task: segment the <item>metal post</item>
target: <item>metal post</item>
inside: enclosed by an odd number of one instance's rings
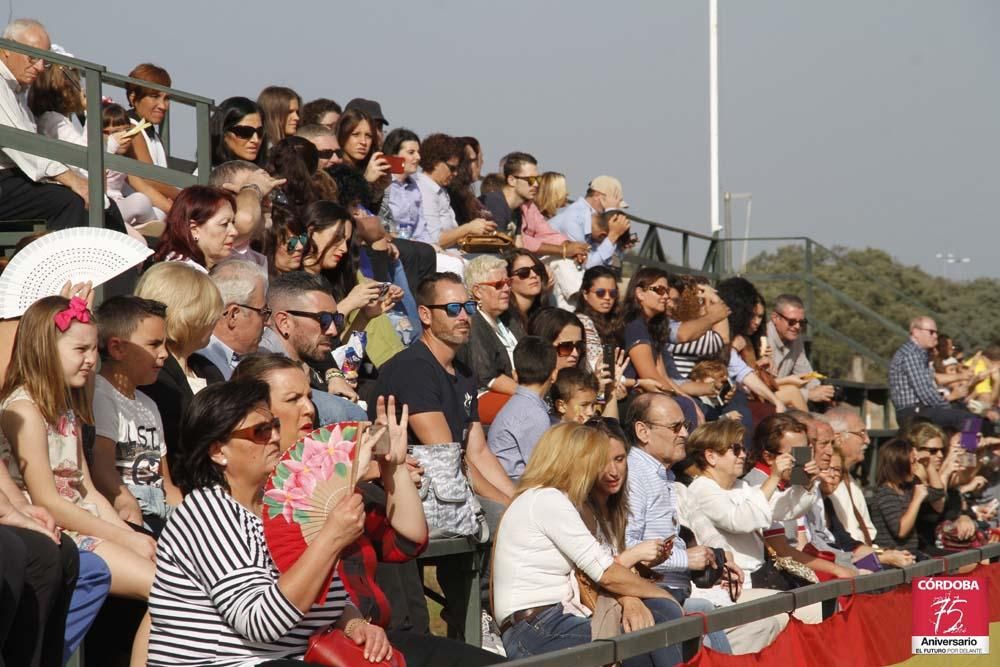
[[[197,145],[199,149],[196,156],[198,167],[198,183],[207,185],[211,170],[211,152],[210,147],[209,114],[210,110],[208,104],[203,102],[195,102]]]
[[[86,68],[85,73],[87,121],[86,126],[88,146],[87,157],[89,208],[89,226],[94,227],[104,227],[104,190],[105,186],[104,169],[104,156],[102,122],[102,85],[100,71]]]
[[[719,118],[718,53],[718,0],[710,0],[709,6],[710,80],[710,187],[710,228],[713,235],[721,229],[719,222],[719,197],[720,193],[719,178],[719,138],[718,134]]]
[[[164,117],[158,129],[161,143],[163,147],[169,163],[169,158],[171,153],[170,148],[170,142],[171,134],[170,130],[171,120],[171,115],[169,109],[164,113]]]
[[[682,265],[686,268],[690,268],[689,255],[689,235],[686,233],[682,233]]]

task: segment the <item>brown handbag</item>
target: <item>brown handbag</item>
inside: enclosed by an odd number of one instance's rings
[[[466,236],[457,244],[462,253],[471,254],[494,253],[500,253],[514,247],[514,242],[512,237],[500,232],[495,232],[488,234],[471,234]]]

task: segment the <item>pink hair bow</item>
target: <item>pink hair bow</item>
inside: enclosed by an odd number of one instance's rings
[[[72,297],[67,308],[57,313],[54,317],[54,321],[56,326],[60,332],[66,332],[74,319],[82,323],[89,323],[91,319],[91,314],[88,308],[85,300],[78,297]]]

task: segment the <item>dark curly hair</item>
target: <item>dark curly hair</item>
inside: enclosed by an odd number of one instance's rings
[[[759,304],[766,309],[766,304],[763,297],[754,285],[747,279],[740,277],[731,277],[719,283],[717,287],[717,292],[720,297],[730,309],[729,322],[731,337],[742,336],[752,344],[755,350],[759,348],[759,341],[765,330],[765,326],[759,326],[757,330],[753,332],[748,331],[754,316],[754,309]]]
[[[359,205],[368,207],[373,196],[370,186],[361,172],[347,164],[341,163],[328,167],[327,172],[337,185],[338,193],[337,203],[349,210],[354,207]]]
[[[601,265],[588,268],[583,275],[580,290],[580,297],[576,306],[576,312],[588,316],[593,322],[603,344],[623,347],[623,308],[621,299],[617,300],[609,313],[605,314],[595,311],[587,302],[583,294],[590,290],[598,279],[608,278],[614,281],[617,287],[618,275],[613,269],[606,266]]]
[[[421,142],[421,160],[420,165],[422,170],[428,173],[432,171],[438,163],[445,162],[454,157],[462,158],[464,154],[464,146],[457,138],[441,133],[436,133],[428,136]]]
[[[283,139],[270,149],[267,167],[267,171],[276,178],[285,178],[287,182],[281,188],[287,197],[291,206],[300,209],[319,199],[312,178],[318,167],[318,149],[311,141],[295,136],[290,136]]]
[[[669,281],[670,287],[678,292],[679,296],[674,305],[672,316],[675,320],[683,322],[695,319],[701,316],[703,300],[698,286],[709,283],[707,279],[697,276],[684,274],[671,276]]]
[[[624,321],[627,323],[640,318],[645,319],[645,315],[636,297],[637,290],[647,288],[659,280],[663,279],[669,283],[669,276],[666,271],[653,267],[643,267],[634,274],[628,284],[624,298],[625,308]],[[647,327],[655,345],[654,358],[659,351],[669,343],[669,318],[666,313],[660,313],[648,320]]]

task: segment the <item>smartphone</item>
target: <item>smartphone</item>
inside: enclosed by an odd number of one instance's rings
[[[803,446],[799,447],[793,447],[791,452],[794,460],[794,465],[792,469],[790,482],[795,485],[805,486],[809,484],[809,477],[804,468],[807,463],[812,460],[812,449],[808,446]]]
[[[726,396],[731,392],[733,387],[729,379],[726,379],[721,386],[718,394],[720,398],[724,398]]]
[[[612,374],[614,372],[615,362],[615,345],[604,344],[602,347],[603,360]]]
[[[976,457],[979,441],[979,435],[982,425],[982,418],[971,417],[964,419],[959,441],[963,449],[959,457],[959,461],[963,467],[973,467],[976,463]]]
[[[377,299],[382,300],[386,295],[392,283],[388,282],[382,282],[380,289]]]
[[[395,174],[404,174],[404,156],[384,155],[382,157],[389,163],[390,169],[390,173]]]
[[[375,442],[373,448],[373,455],[389,455],[391,442],[388,427],[382,431],[381,435]]]

